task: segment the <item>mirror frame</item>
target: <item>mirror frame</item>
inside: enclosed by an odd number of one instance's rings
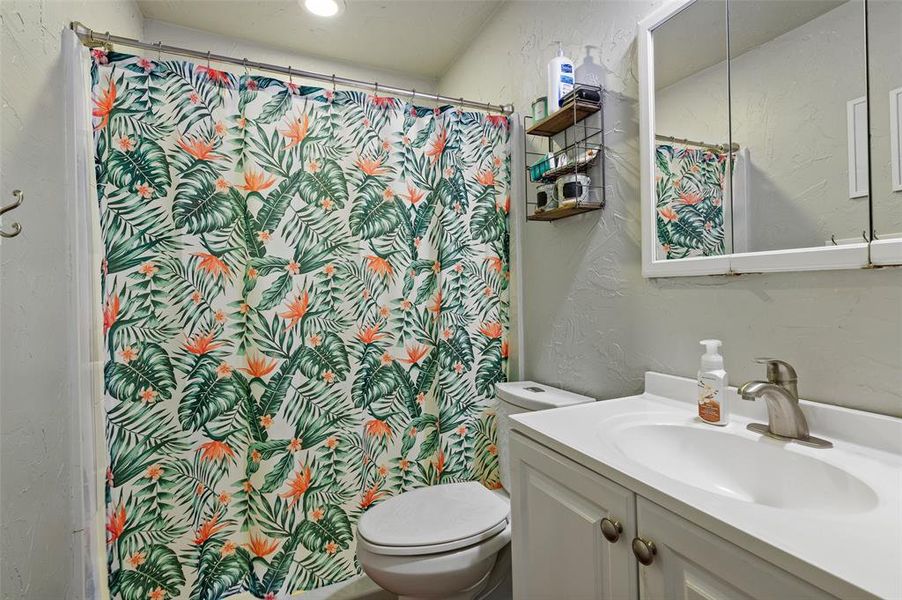
[[[697,0],[672,0],[638,23],[640,165],[640,177],[642,273],[645,278],[772,272],[783,272],[866,268],[874,264],[889,265],[902,263],[902,240],[888,240],[874,244],[882,244],[879,253],[886,260],[872,261],[870,240],[864,239],[860,242],[831,246],[726,254],[721,256],[695,257],[671,260],[657,258],[656,251],[657,234],[655,212],[655,188],[653,152],[655,147],[655,115],[654,48],[653,32],[662,24]]]

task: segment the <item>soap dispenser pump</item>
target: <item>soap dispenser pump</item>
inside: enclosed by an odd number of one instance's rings
[[[561,98],[572,91],[574,86],[574,68],[571,59],[565,56],[561,42],[557,41],[556,43],[558,47],[557,54],[548,64],[547,111],[549,116],[560,109],[559,102]]]
[[[706,339],[699,342],[707,348],[701,358],[698,376],[698,415],[704,421],[711,424],[723,426],[727,424],[729,419],[729,412],[725,392],[728,385],[728,379],[722,355],[718,351],[722,343],[719,339]]]

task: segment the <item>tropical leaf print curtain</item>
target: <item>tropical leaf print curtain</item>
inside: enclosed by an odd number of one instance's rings
[[[670,259],[724,254],[725,239],[723,202],[728,153],[714,153],[707,150],[659,144],[656,149],[656,216],[659,256]]]
[[[112,596],[129,600],[179,598],[209,600],[245,591],[260,598],[327,585],[356,574],[355,525],[365,510],[387,497],[418,486],[473,479],[498,487],[493,385],[506,377],[508,318],[509,131],[507,119],[451,108],[421,108],[391,97],[302,87],[261,76],[239,76],[190,63],[95,52],[92,69],[97,187],[102,227],[107,459],[106,490],[109,585]]]

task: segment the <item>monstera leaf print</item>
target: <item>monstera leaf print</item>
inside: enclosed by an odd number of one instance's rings
[[[236,208],[241,202],[240,195],[232,188],[218,185],[213,175],[206,171],[195,171],[179,183],[176,188],[173,206],[173,218],[177,228],[183,228],[190,233],[207,233],[226,226],[232,222],[236,214]]]
[[[124,600],[145,600],[156,597],[163,598],[167,596],[173,597],[177,595],[185,581],[183,570],[177,555],[167,546],[160,544],[154,544],[148,548],[138,552],[132,557],[131,564],[136,566],[132,569],[123,569],[112,574],[116,594]]]
[[[356,525],[366,511],[388,498],[420,486],[468,480],[499,487],[493,387],[507,374],[509,127],[506,118],[443,107],[423,107],[360,92],[302,87],[255,74],[238,76],[209,66],[94,51],[92,63],[95,163],[103,249],[101,306],[105,355],[105,483],[108,584],[112,600],[217,600],[241,593],[259,598],[284,597],[347,579],[361,573],[355,554]],[[714,206],[682,201],[675,192],[667,200],[687,223],[723,223]],[[717,183],[715,171],[684,175],[685,183],[706,191]],[[700,247],[713,248],[710,236]]]

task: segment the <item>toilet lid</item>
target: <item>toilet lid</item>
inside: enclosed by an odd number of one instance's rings
[[[393,555],[425,554],[448,551],[474,544],[497,534],[507,526],[510,509],[509,502],[475,481],[419,488],[388,499],[369,510],[359,519],[358,530],[361,544],[373,553]]]

